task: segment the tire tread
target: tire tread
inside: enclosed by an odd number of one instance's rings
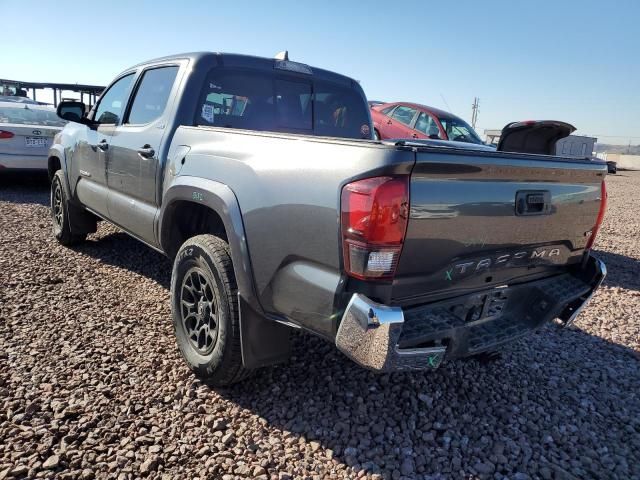
[[[202,234],[190,238],[182,245],[178,253],[178,258],[184,249],[194,245],[209,253],[218,271],[221,281],[224,285],[224,292],[219,292],[225,295],[229,307],[231,332],[226,338],[228,350],[223,353],[224,368],[219,370],[210,376],[204,376],[203,380],[216,386],[230,385],[244,380],[252,374],[252,370],[245,368],[242,361],[242,357],[240,337],[239,309],[237,296],[238,290],[229,245],[222,239],[210,234]],[[174,291],[173,284],[175,280],[172,275],[172,292]],[[196,373],[202,375],[197,369]]]

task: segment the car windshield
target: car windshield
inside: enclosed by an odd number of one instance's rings
[[[473,129],[473,128],[461,119],[452,117],[438,117],[446,133],[449,140],[477,144],[482,144],[482,141]]]
[[[0,106],[0,123],[5,123],[29,125],[37,125],[59,127],[63,127],[67,122],[58,117],[55,111],[41,108],[33,108],[26,104],[17,104],[14,106]]]

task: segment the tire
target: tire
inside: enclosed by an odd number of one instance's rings
[[[374,139],[378,141],[380,141],[381,140],[380,135],[377,129],[374,129]]]
[[[192,237],[182,245],[175,259],[171,279],[171,300],[173,321],[178,346],[183,357],[193,372],[206,383],[213,386],[226,386],[241,381],[252,372],[243,366],[241,352],[239,313],[236,281],[228,244],[216,236],[206,234]]]
[[[63,172],[59,169],[54,175],[51,183],[50,206],[54,235],[58,242],[65,246],[70,246],[86,240],[86,234],[81,234],[73,233],[71,229],[72,216],[77,214],[77,208],[69,203],[69,196],[65,185]]]

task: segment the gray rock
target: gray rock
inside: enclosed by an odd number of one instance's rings
[[[235,441],[235,436],[233,432],[232,432],[223,436],[221,440],[223,444],[228,446],[229,445],[233,442]]]
[[[158,457],[156,456],[152,456],[148,458],[140,465],[140,473],[144,474],[148,474],[149,472],[154,471],[157,469],[158,465]]]
[[[495,466],[491,463],[486,461],[484,462],[479,462],[475,464],[473,468],[479,473],[481,474],[488,475],[492,474],[495,470]]]
[[[402,475],[408,476],[412,475],[415,471],[415,465],[413,459],[409,457],[406,457],[402,462],[400,467],[400,471]]]
[[[55,469],[59,466],[60,460],[59,456],[57,455],[50,455],[52,456],[48,457],[42,465],[42,468],[46,470],[50,470]]]

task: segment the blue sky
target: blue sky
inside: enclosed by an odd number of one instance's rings
[[[529,119],[560,119],[574,124],[582,134],[596,134],[602,143],[640,143],[640,0],[507,1],[487,0],[429,1],[255,1],[214,2],[194,1],[109,1],[98,4],[61,0],[54,2],[0,0],[0,12],[20,11],[14,22],[3,13],[2,30],[5,41],[0,58],[0,77],[22,80],[106,84],[120,71],[137,62],[172,53],[206,50],[236,52],[270,57],[280,50],[289,49],[291,59],[343,73],[359,80],[370,99],[413,101],[449,110],[470,121],[473,97],[480,97],[479,134],[486,128],[501,128],[510,121]]]

